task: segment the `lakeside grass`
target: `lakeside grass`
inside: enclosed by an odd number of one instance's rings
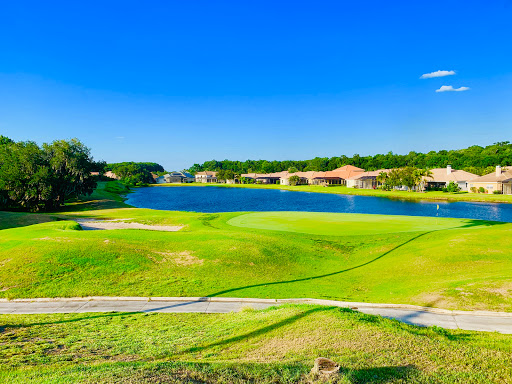
[[[305,185],[291,186],[275,184],[265,185],[267,184],[234,184],[200,183],[195,183],[177,184],[153,184],[150,186],[167,187],[181,187],[186,186],[209,187],[242,188],[265,189],[277,189],[302,192],[327,193],[349,195],[371,196],[405,200],[412,200],[416,201],[421,200],[446,201],[454,202],[459,201],[502,203],[512,203],[512,195],[477,194],[473,193],[463,192],[452,193],[439,191],[419,192],[399,191],[395,190],[391,191],[387,191],[379,189],[365,189],[349,188],[345,186],[331,186],[327,187],[312,185]]]
[[[111,383],[116,382],[139,383],[308,383],[312,379],[308,374],[316,357],[325,356],[341,364],[340,374],[332,382],[351,383],[512,383],[512,335],[417,327],[341,308],[305,305],[287,305],[261,311],[247,310],[239,313],[219,314],[110,313],[104,314],[0,315],[0,381],[7,383]]]
[[[208,296],[274,298],[310,298],[423,305],[451,309],[512,311],[512,260],[509,253],[512,248],[512,224],[471,220],[397,216],[312,213],[225,213],[211,214],[128,208],[77,210],[71,205],[71,211],[58,213],[57,221],[0,230],[0,298],[38,297],[109,296]],[[146,224],[184,225],[180,232],[163,232],[142,230],[82,231],[74,220],[83,217],[105,219],[125,219]],[[19,215],[20,225],[30,223]],[[107,198],[113,192],[98,191]],[[12,213],[0,213],[2,221]],[[36,215],[46,220],[53,215]],[[256,219],[259,228],[253,228]]]

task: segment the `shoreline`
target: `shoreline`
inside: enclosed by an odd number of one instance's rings
[[[349,188],[344,186],[338,186],[330,187],[306,185],[294,186],[288,186],[276,184],[267,185],[261,184],[232,184],[210,183],[195,183],[183,183],[151,184],[147,186],[152,187],[211,187],[234,188],[266,189],[283,190],[297,192],[322,193],[344,195],[381,197],[393,200],[421,201],[458,202],[472,202],[502,204],[512,204],[512,195],[471,194],[467,192],[452,193],[435,191],[427,192],[391,191]]]

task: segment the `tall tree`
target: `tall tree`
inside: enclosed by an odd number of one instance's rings
[[[0,207],[6,209],[18,209],[35,211],[53,209],[63,204],[66,198],[74,196],[91,194],[96,185],[95,179],[91,174],[94,163],[90,155],[90,150],[77,140],[67,141],[56,141],[51,144],[44,144],[42,149],[35,142],[14,142],[6,140],[1,141],[5,144],[0,145]]]

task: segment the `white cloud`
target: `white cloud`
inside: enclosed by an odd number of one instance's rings
[[[420,79],[424,79],[440,77],[448,76],[457,74],[456,73],[456,72],[452,70],[448,71],[444,70],[439,70],[434,72],[423,74],[420,78]]]
[[[453,86],[449,86],[444,85],[435,91],[438,92],[450,92],[454,91],[455,92],[466,91],[470,89],[469,87],[465,87],[453,88]]]

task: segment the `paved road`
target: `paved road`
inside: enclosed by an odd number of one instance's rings
[[[422,326],[439,326],[444,328],[496,332],[512,334],[512,313],[470,312],[440,310],[409,306],[401,306],[393,307],[387,304],[352,303],[332,301],[307,299],[273,300],[213,298],[173,298],[166,299],[152,298],[86,298],[84,299],[43,299],[8,301],[0,300],[0,314],[26,314],[59,313],[114,312],[151,312],[174,313],[223,313],[236,312],[247,306],[256,309],[262,309],[291,302],[330,305],[350,308],[364,313],[397,319],[405,323]]]

